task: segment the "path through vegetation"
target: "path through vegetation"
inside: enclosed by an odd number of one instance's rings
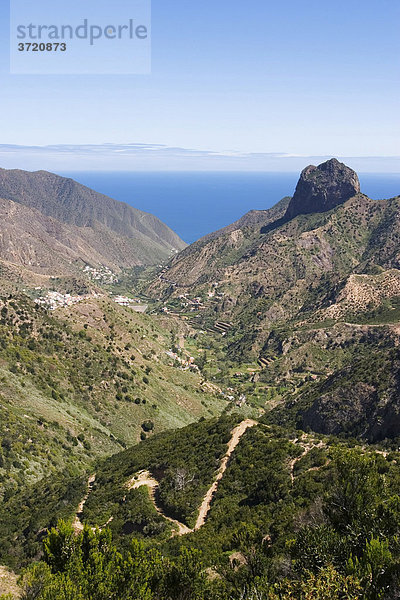
[[[193,532],[186,525],[166,515],[161,508],[157,505],[155,497],[155,492],[159,485],[158,481],[154,479],[148,471],[142,471],[137,474],[129,481],[127,485],[128,489],[135,489],[143,486],[147,486],[149,490],[150,496],[156,510],[160,514],[166,519],[172,523],[177,529],[177,535],[182,535]]]
[[[194,528],[190,529],[184,524],[166,515],[160,506],[158,506],[156,500],[156,491],[159,485],[158,481],[152,477],[148,471],[142,471],[138,473],[127,482],[128,489],[135,489],[144,486],[148,487],[151,499],[157,512],[173,524],[177,528],[176,535],[184,535],[193,532],[203,526],[210,508],[212,500],[217,490],[219,483],[223,476],[227,468],[229,459],[239,442],[242,436],[247,429],[257,424],[257,422],[251,419],[246,419],[232,430],[230,439],[227,450],[221,461],[219,469],[212,484],[206,494],[200,507],[198,517]]]
[[[215,479],[212,485],[207,492],[200,508],[198,517],[194,529],[196,530],[203,526],[210,508],[212,500],[217,490],[219,483],[223,476],[228,464],[229,459],[247,428],[257,425],[257,422],[251,419],[246,419],[231,431],[231,438],[228,444],[228,448],[226,453],[222,459],[220,467]]]
[[[95,473],[89,477],[87,484],[87,492],[85,496],[80,503],[77,509],[77,512],[73,521],[72,525],[75,533],[80,533],[84,529],[84,525],[81,521],[81,518],[84,506],[88,498],[91,491],[92,491],[93,485],[95,481]]]
[[[321,448],[325,447],[324,442],[320,441],[317,443],[312,442],[306,443],[299,443],[303,450],[302,454],[296,457],[289,462],[289,468],[292,485],[295,479],[295,475],[294,470],[296,463],[306,456],[309,452],[315,448]],[[318,470],[322,467],[318,466],[316,467],[312,467],[306,470],[308,471]],[[291,440],[294,444],[300,441],[297,439]]]

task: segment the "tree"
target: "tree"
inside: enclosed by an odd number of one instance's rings
[[[18,582],[22,591],[21,600],[35,600],[40,597],[45,588],[51,583],[51,569],[47,564],[40,562],[32,565],[23,572]]]
[[[342,575],[330,564],[316,575],[310,573],[299,581],[287,581],[271,586],[270,590],[264,596],[258,596],[253,595],[254,600],[280,600],[284,598],[288,600],[360,600],[364,597],[360,583],[357,578],[350,575]],[[252,596],[248,596],[249,600]]]
[[[374,531],[377,524],[377,508],[385,494],[385,485],[383,477],[378,473],[375,456],[363,454],[359,450],[336,451],[334,463],[335,469],[335,482],[326,504],[326,511],[336,530],[352,537],[354,543],[358,543],[360,547],[364,544],[364,540]]]
[[[75,548],[74,530],[73,530],[72,526],[61,520],[57,523],[57,528],[52,528],[44,542],[44,554],[45,560],[50,567],[53,573],[58,572],[64,572],[73,553]]]
[[[166,577],[165,588],[166,597],[165,600],[204,600],[207,587],[206,574],[204,570],[199,551],[185,547],[181,547],[178,558],[171,568]]]
[[[389,548],[389,540],[379,540],[373,537],[365,543],[365,550],[361,558],[355,557],[351,557],[348,562],[347,567],[349,573],[356,576],[360,579],[364,593],[372,600],[378,600],[381,598],[398,597],[400,589],[399,586],[400,563],[395,560]]]

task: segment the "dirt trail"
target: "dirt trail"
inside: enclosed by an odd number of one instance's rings
[[[228,444],[228,449],[222,460],[218,473],[212,485],[207,492],[199,510],[199,514],[194,529],[196,530],[203,526],[210,508],[213,497],[217,490],[220,481],[227,467],[229,459],[247,428],[257,425],[256,421],[249,419],[243,421],[231,431],[232,436]]]
[[[78,506],[76,514],[72,524],[72,526],[76,534],[80,533],[84,528],[84,526],[80,519],[82,515],[83,509],[91,491],[96,478],[95,473],[88,478],[87,487],[87,493]]]
[[[213,483],[207,492],[200,507],[198,517],[194,529],[191,529],[182,523],[167,516],[157,504],[155,497],[155,492],[159,485],[158,481],[152,477],[148,471],[142,471],[138,473],[127,482],[128,489],[135,489],[145,485],[148,487],[151,499],[158,513],[176,526],[177,530],[176,535],[184,535],[193,532],[203,526],[210,508],[213,497],[227,467],[229,459],[247,428],[257,425],[257,422],[251,419],[246,419],[231,431],[231,438],[228,444],[228,449],[223,457],[217,474]]]
[[[149,493],[154,506],[158,513],[162,515],[165,519],[172,523],[177,529],[177,535],[184,535],[193,531],[186,526],[186,525],[166,515],[161,508],[157,505],[155,497],[155,492],[159,485],[158,481],[151,477],[151,474],[147,471],[141,471],[132,478],[127,484],[128,489],[136,489],[143,486],[147,486],[149,490]]]
[[[0,565],[0,595],[5,594],[13,594],[14,598],[19,598],[21,594],[21,590],[17,584],[18,576],[6,567]]]
[[[312,449],[316,448],[320,448],[325,446],[324,442],[321,441],[317,443],[300,443],[303,450],[302,454],[300,456],[296,457],[289,462],[289,466],[290,476],[293,484],[295,478],[294,471],[295,464],[301,459],[305,457]],[[307,471],[311,471],[318,470],[322,467],[313,467],[309,469]],[[295,440],[292,440],[292,444],[300,441],[296,438]]]

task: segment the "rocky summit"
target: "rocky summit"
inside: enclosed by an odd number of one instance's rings
[[[333,158],[317,166],[311,165],[307,166],[302,172],[296,188],[295,193],[290,202],[285,215],[286,220],[291,219],[301,214],[307,214],[328,211],[343,203],[360,192],[360,183],[357,175],[353,170],[337,160]]]

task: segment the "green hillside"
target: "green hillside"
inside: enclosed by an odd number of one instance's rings
[[[203,416],[219,414],[227,404],[216,388],[202,389],[201,375],[174,362],[166,353],[174,345],[173,322],[170,330],[155,319],[120,306],[106,299],[91,299],[71,307],[49,313],[22,295],[2,300],[0,311],[1,448],[0,453],[0,491],[7,498],[20,487],[58,470],[75,473],[83,470],[98,456],[108,455],[164,429],[180,427]]]
[[[85,589],[103,576],[109,594],[124,593],[126,598],[193,598],[206,599],[255,597],[268,598],[342,598],[343,585],[348,591],[346,598],[387,598],[386,590],[398,591],[400,555],[397,539],[400,529],[399,452],[362,447],[354,441],[347,443],[332,437],[318,436],[259,423],[244,432],[217,487],[204,525],[194,532],[176,536],[169,521],[157,511],[146,486],[129,490],[127,483],[136,472],[146,469],[159,481],[160,493],[156,500],[164,512],[192,525],[203,496],[214,480],[233,427],[239,416],[190,425],[180,431],[164,433],[96,465],[96,480],[87,500],[81,518],[86,524],[101,526],[108,520],[110,525],[100,533],[92,534],[89,527],[77,537],[61,524],[60,533],[53,532],[45,546],[44,561],[51,566],[43,597],[53,589],[61,593],[64,576],[74,594]],[[3,507],[1,521],[2,559],[15,567],[38,554],[45,529],[55,522],[55,513],[71,522],[86,487],[83,479],[54,478],[26,490],[23,497],[10,499]],[[147,578],[137,565],[136,575],[144,578],[145,588],[121,575],[109,577],[107,564],[116,560],[139,561],[145,571],[152,565],[154,577]],[[102,561],[95,564],[81,554],[83,561],[78,570],[76,559],[88,543],[91,549],[101,548]],[[110,535],[124,558],[119,559],[112,549]],[[83,577],[90,563],[93,570],[91,583]],[[186,469],[183,479],[179,469]]]
[[[0,261],[26,269],[28,274],[55,275],[77,275],[81,267],[87,264],[93,267],[107,266],[118,272],[121,268],[139,265],[154,265],[187,246],[175,232],[153,215],[134,208],[128,204],[117,201],[82,185],[72,179],[44,171],[5,170],[0,168],[0,226],[2,234],[0,238]]]

